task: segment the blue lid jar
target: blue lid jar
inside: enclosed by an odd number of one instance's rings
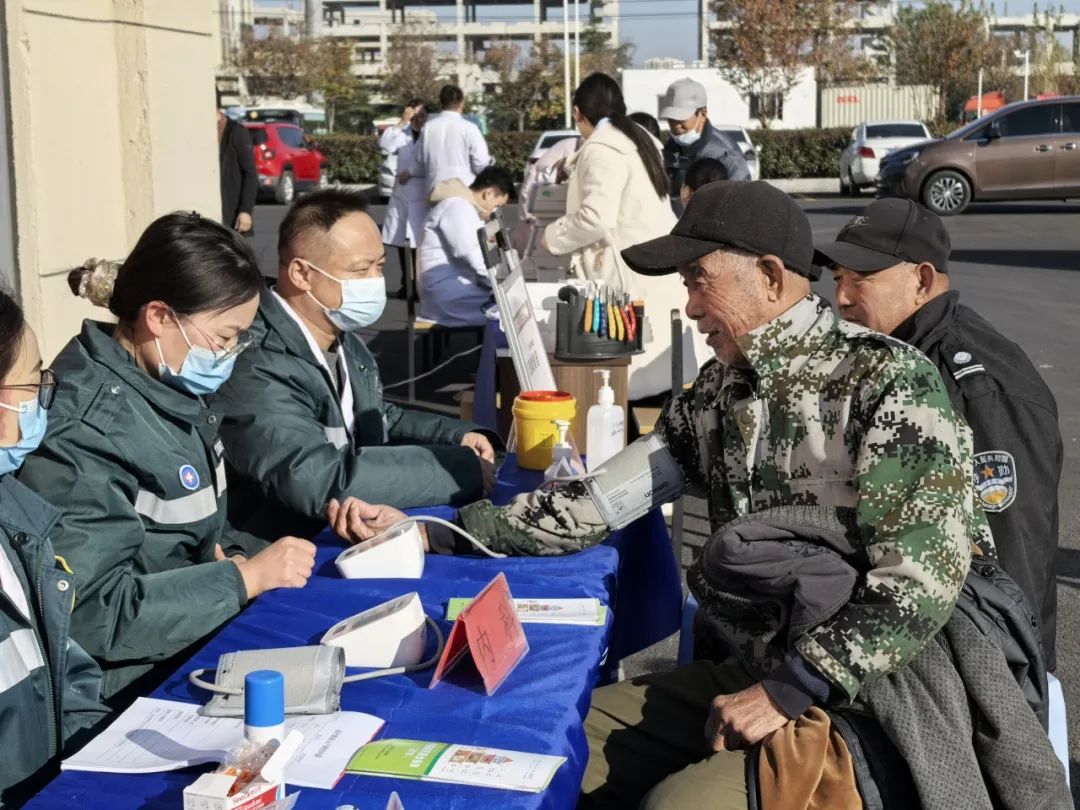
[[[244,698],[245,725],[259,728],[274,727],[284,723],[284,679],[280,672],[273,670],[256,670],[245,675]]]

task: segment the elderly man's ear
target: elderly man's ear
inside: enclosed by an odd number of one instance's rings
[[[783,298],[785,291],[785,286],[789,280],[788,275],[782,260],[775,255],[767,254],[758,258],[758,269],[760,270],[767,300],[771,303],[779,302]]]
[[[927,262],[922,262],[914,267],[912,271],[917,276],[916,302],[920,307],[936,295],[938,287],[938,275],[936,270],[933,265]]]

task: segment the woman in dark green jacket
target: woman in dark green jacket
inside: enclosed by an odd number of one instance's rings
[[[218,438],[219,416],[201,399],[225,382],[239,353],[249,344],[246,335],[257,309],[262,283],[252,251],[238,234],[196,214],[175,213],[152,222],[124,264],[89,262],[68,276],[73,292],[108,307],[118,320],[116,325],[86,321],[80,334],[61,351],[53,366],[60,382],[46,435],[39,449],[26,460],[19,479],[47,499],[64,505],[64,515],[52,533],[53,544],[74,573],[76,595],[70,634],[102,665],[106,699],[132,686],[116,703],[151,686],[135,679],[162,673],[159,665],[208,635],[257,595],[275,587],[303,587],[314,565],[314,546],[300,538],[283,538],[270,545],[227,525],[223,448]]]
[[[25,323],[20,306],[7,294],[0,291],[0,805],[17,806],[52,774],[45,766],[79,735],[96,725],[108,712],[99,701],[101,671],[91,658],[68,638],[73,584],[62,559],[55,557],[49,538],[60,512],[18,481],[14,475],[27,454],[37,447],[46,429],[47,413],[55,392],[54,377],[43,367],[35,335]]]

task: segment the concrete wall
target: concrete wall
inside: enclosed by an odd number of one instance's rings
[[[213,122],[214,68],[218,60],[214,0],[1,0],[4,6],[15,208],[17,287],[29,320],[40,337],[46,362],[77,332],[84,317],[107,318],[108,313],[74,297],[66,285],[66,271],[92,256],[122,258],[153,218],[173,210],[196,210],[209,217],[220,218],[216,133]]]
[[[748,99],[744,98],[714,68],[686,68],[682,69],[626,69],[622,75],[622,87],[628,110],[646,112],[654,116],[658,114],[659,100],[669,85],[678,79],[688,77],[696,80],[706,87],[710,120],[716,123],[742,126],[751,129],[759,127],[758,121],[750,117]],[[772,122],[771,128],[786,129],[816,126],[816,85],[812,68],[804,70],[799,82],[784,99],[783,118]]]

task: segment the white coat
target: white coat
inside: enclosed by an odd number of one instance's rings
[[[397,180],[389,200],[382,230],[382,240],[384,244],[405,248],[407,238],[410,245],[416,247],[428,207],[427,200],[428,191],[424,178],[415,176],[417,170],[415,157],[417,142],[407,128],[400,128],[396,125],[387,127],[379,138],[378,146],[385,155],[397,155],[397,174],[407,171],[413,176],[407,183]]]
[[[485,139],[479,128],[456,111],[444,111],[426,121],[417,145],[417,168],[426,181],[427,191],[429,195],[439,183],[455,178],[463,181],[466,186],[470,185],[480,171],[490,165],[492,161]]]
[[[448,327],[481,326],[485,324],[484,310],[493,303],[493,295],[477,233],[484,223],[474,201],[471,190],[460,180],[452,179],[439,185],[432,194],[432,206],[425,219],[418,254],[418,284],[420,299],[420,317]]]
[[[633,141],[609,123],[602,122],[579,150],[566,161],[566,169],[570,176],[566,214],[545,229],[544,236],[549,251],[555,255],[573,254],[571,265],[575,277],[603,282],[612,290],[628,290],[636,300],[644,300],[647,322],[644,352],[631,358],[629,393],[631,400],[671,390],[671,359],[670,310],[679,309],[685,325],[682,340],[684,382],[692,381],[713,352],[685,315],[686,295],[678,275],[651,277],[632,273],[618,254],[622,249],[668,234],[677,222],[666,194],[658,196]],[[650,136],[659,154],[662,145]]]

